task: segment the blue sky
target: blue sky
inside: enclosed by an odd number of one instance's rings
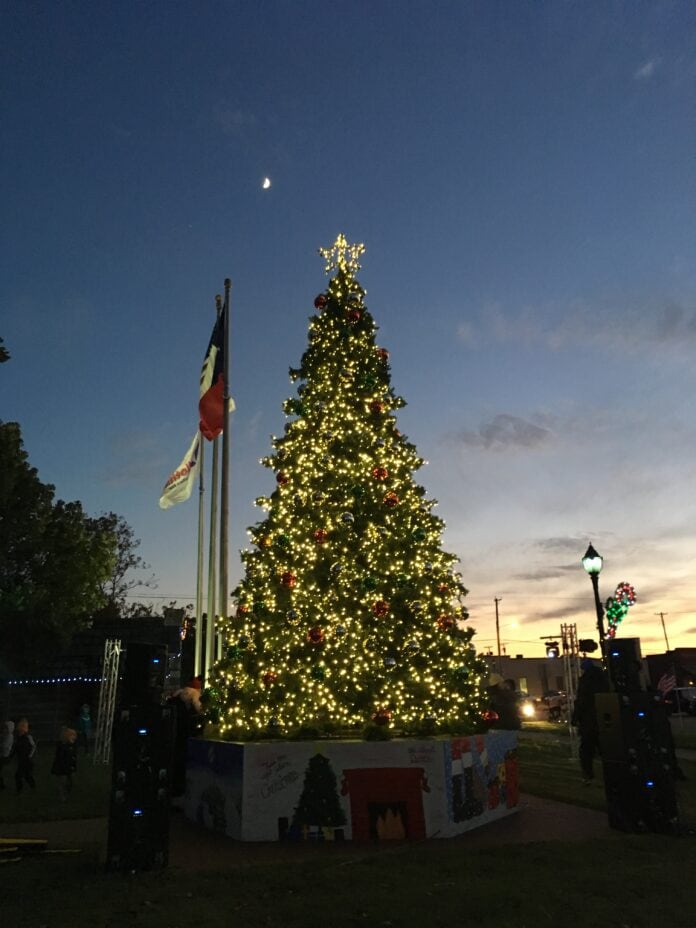
[[[500,597],[502,637],[509,653],[541,654],[540,635],[556,634],[560,622],[577,622],[581,635],[593,633],[592,590],[579,562],[590,539],[605,557],[602,596],[626,579],[639,591],[624,632],[641,636],[647,654],[664,646],[658,611],[665,611],[671,646],[694,644],[696,616],[692,587],[696,546],[694,351],[696,344],[696,7],[677,2],[269,2],[20,3],[4,6],[1,328],[13,360],[1,369],[0,418],[20,421],[30,461],[63,499],[80,499],[90,514],[114,510],[129,521],[158,580],[157,596],[191,603],[195,594],[195,502],[162,513],[157,504],[163,482],[182,457],[195,430],[199,371],[223,280],[232,277],[232,389],[239,410],[233,415],[231,579],[237,579],[245,528],[260,517],[251,502],[269,489],[272,476],[257,462],[283,427],[282,400],[292,393],[286,370],[302,356],[314,295],[324,287],[323,263],[315,252],[342,232],[367,246],[360,278],[391,358],[393,387],[408,400],[399,423],[430,464],[420,475],[448,525],[444,547],[458,553],[480,646],[494,645],[494,597]]]

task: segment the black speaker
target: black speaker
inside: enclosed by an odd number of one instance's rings
[[[676,765],[671,729],[659,696],[646,693],[631,694],[610,693],[596,695],[595,699],[609,823],[611,827],[625,831],[675,833],[680,827],[675,787]]]
[[[646,690],[647,681],[643,669],[640,645],[640,638],[619,638],[606,641],[605,652],[608,671],[616,692],[624,694],[642,693]]]
[[[126,649],[125,662],[119,703],[124,706],[159,703],[163,694],[167,670],[167,649],[165,645],[129,642]]]
[[[171,771],[175,730],[175,715],[169,706],[144,706],[123,708],[117,711],[113,732],[113,756],[107,855],[107,865],[109,869],[132,871],[165,867],[168,861]]]

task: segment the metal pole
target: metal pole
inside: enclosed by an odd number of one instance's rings
[[[498,672],[502,675],[502,665],[501,648],[500,635],[499,616],[498,605],[502,598],[494,598],[495,605],[496,619],[497,652],[498,660]]]
[[[669,651],[670,647],[667,635],[665,622],[664,617],[667,613],[660,612],[655,615],[659,615],[661,619],[662,627],[666,645],[666,650]]]
[[[216,437],[213,441],[212,456],[211,492],[210,533],[209,550],[209,563],[207,605],[206,638],[204,670],[206,685],[209,685],[210,672],[214,661],[214,652],[213,648],[215,633],[216,595],[217,528],[218,471],[218,440]]]
[[[197,574],[196,599],[196,615],[194,663],[194,676],[200,676],[202,671],[203,611],[203,584],[204,550],[204,467],[205,460],[204,455],[205,442],[201,433],[199,437],[200,450],[199,469],[199,496],[198,529]]]
[[[223,356],[224,370],[223,411],[223,433],[221,491],[220,552],[220,591],[219,610],[222,621],[226,620],[228,613],[228,545],[229,523],[229,479],[230,463],[229,459],[230,437],[229,432],[230,370],[229,335],[230,313],[230,299],[231,281],[228,277],[224,283],[225,292],[223,312],[224,316]]]

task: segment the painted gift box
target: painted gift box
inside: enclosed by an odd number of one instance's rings
[[[518,805],[517,733],[493,730],[483,735],[425,740],[280,742],[239,743],[200,739],[189,740],[185,810],[188,819],[240,841],[374,841],[452,837],[514,812]]]

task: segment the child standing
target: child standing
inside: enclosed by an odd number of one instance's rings
[[[80,714],[77,721],[77,731],[79,735],[79,744],[84,747],[85,753],[89,753],[90,742],[92,734],[92,724],[91,713],[89,704],[84,703],[81,707]]]
[[[22,718],[17,723],[15,730],[16,734],[14,748],[14,752],[16,759],[16,765],[15,780],[17,793],[21,793],[25,781],[33,790],[36,786],[33,774],[34,765],[33,758],[36,751],[36,745],[33,738],[29,732],[29,724],[27,718]]]
[[[0,789],[5,789],[5,784],[2,771],[9,763],[10,757],[12,753],[14,744],[14,722],[7,720],[0,728]]]
[[[66,801],[72,789],[73,782],[72,778],[77,766],[77,733],[73,728],[62,727],[59,740],[56,744],[55,754],[51,770],[52,774],[60,777],[60,796],[62,801]]]

